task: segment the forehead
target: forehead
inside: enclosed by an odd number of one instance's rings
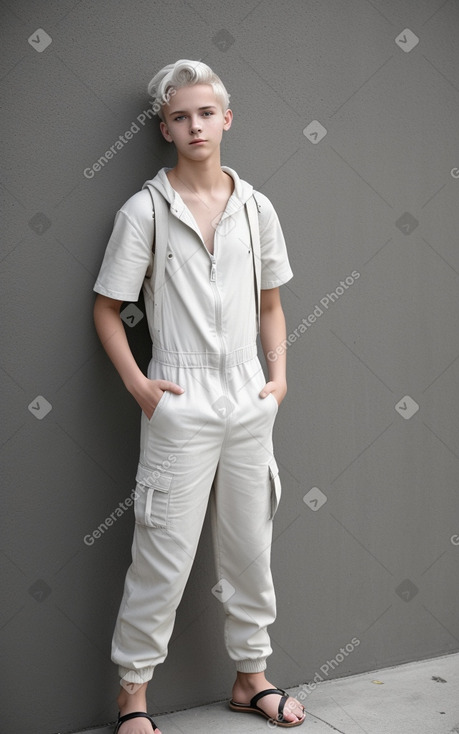
[[[170,114],[177,110],[184,111],[195,109],[205,106],[222,106],[217,98],[211,85],[205,84],[197,84],[177,89],[169,104],[165,104],[165,111]]]

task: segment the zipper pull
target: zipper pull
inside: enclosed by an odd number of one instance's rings
[[[210,278],[211,282],[215,282],[217,273],[216,268],[216,261],[214,256],[211,256],[211,271]]]

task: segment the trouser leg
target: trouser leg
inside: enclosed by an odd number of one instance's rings
[[[192,565],[194,554],[194,549],[191,543],[178,543],[176,539],[163,530],[144,527],[136,525],[132,549],[132,563],[126,575],[124,592],[114,633],[112,647],[112,659],[119,667],[120,677],[128,682],[141,683],[150,680],[157,665],[163,662],[167,654],[168,645],[173,629],[176,610],[182,596]]]
[[[249,399],[243,399],[239,393],[239,404],[229,417],[230,421],[215,480],[212,501],[212,526],[217,572],[220,583],[221,599],[226,611],[225,641],[229,655],[236,663],[237,669],[242,672],[260,672],[266,668],[266,659],[272,652],[267,628],[276,618],[276,602],[270,565],[272,532],[272,518],[277,506],[279,488],[276,465],[272,451],[272,428],[277,409],[274,397],[263,400],[257,396],[264,381],[262,377],[255,381],[256,389],[245,389]]]
[[[151,425],[143,415],[141,446],[141,456],[137,476],[135,510],[136,523],[132,551],[132,563],[127,573],[124,592],[113,638],[112,659],[119,667],[120,676],[127,682],[142,683],[151,678],[155,667],[165,659],[177,609],[190,573],[205,516],[209,496],[218,461],[220,435],[204,419],[198,417],[198,405],[188,411],[186,402],[179,403],[181,397],[166,393],[167,401]],[[194,414],[193,422],[187,418],[188,414]]]

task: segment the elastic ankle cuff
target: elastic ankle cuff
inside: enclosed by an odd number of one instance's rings
[[[149,681],[153,677],[154,667],[149,665],[149,667],[143,668],[137,671],[119,666],[118,670],[120,677],[122,681],[127,683],[142,684]]]
[[[236,671],[243,673],[257,673],[262,672],[267,668],[266,658],[261,658],[256,660],[248,659],[241,661],[236,662]]]

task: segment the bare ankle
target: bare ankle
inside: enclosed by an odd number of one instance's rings
[[[146,691],[148,683],[144,683],[139,687],[136,683],[131,686],[127,685],[126,688],[121,687],[117,698],[118,707],[121,714],[134,712],[135,711],[146,711]]]
[[[267,687],[267,681],[264,672],[252,673],[242,673],[238,671],[235,686],[235,688],[244,690],[248,692],[251,691],[255,693]]]
[[[249,683],[256,683],[260,681],[265,679],[265,673],[263,670],[262,672],[244,673],[237,670],[237,679],[242,682]]]

